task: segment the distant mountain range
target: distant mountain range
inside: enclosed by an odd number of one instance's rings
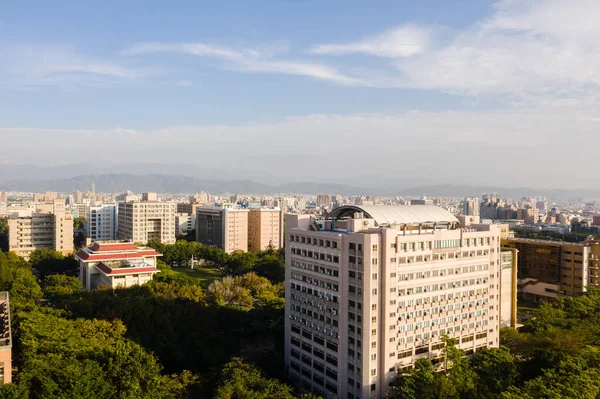
[[[94,183],[97,192],[122,192],[129,190],[134,192],[189,193],[204,191],[214,193],[238,193],[261,194],[286,193],[307,194],[327,193],[345,195],[382,195],[471,197],[478,197],[482,194],[496,192],[506,198],[519,198],[525,196],[544,196],[550,198],[569,198],[600,199],[600,190],[576,190],[517,188],[507,188],[488,186],[450,185],[432,185],[404,188],[392,186],[374,188],[356,187],[344,184],[299,182],[275,185],[269,185],[250,180],[233,180],[200,178],[177,174],[92,174],[65,178],[46,178],[35,175],[36,179],[17,179],[0,183],[0,190],[32,192],[54,191],[69,192],[75,190],[88,191]]]

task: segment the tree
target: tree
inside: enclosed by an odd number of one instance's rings
[[[45,277],[43,283],[44,287],[43,291],[45,296],[50,298],[55,297],[71,295],[81,290],[82,288],[82,284],[78,278],[70,276],[65,275],[53,274]]]
[[[230,255],[226,265],[226,269],[233,274],[242,274],[251,271],[253,267],[257,260],[257,255],[251,252],[247,252],[236,250]]]
[[[86,218],[84,217],[77,217],[73,219],[73,225],[74,229],[82,229],[84,228],[84,224],[86,220]]]
[[[37,249],[30,254],[30,261],[33,267],[38,270],[42,278],[49,274],[61,274],[76,275],[79,268],[78,263],[72,255],[66,256],[59,252],[49,249]]]
[[[513,357],[505,346],[498,348],[486,348],[476,353],[472,360],[472,367],[479,377],[478,392],[480,397],[496,398],[508,387],[513,385],[517,382],[519,375],[518,369]]]
[[[208,291],[214,303],[218,306],[228,307],[233,309],[244,310],[246,311],[252,309],[253,305],[253,299],[250,290],[239,285],[239,282],[234,278],[229,276],[219,280],[215,281],[209,286]]]
[[[233,358],[223,369],[221,373],[219,384],[214,396],[214,399],[293,399],[292,390],[288,385],[284,384],[277,380],[263,377],[260,371],[240,358]]]

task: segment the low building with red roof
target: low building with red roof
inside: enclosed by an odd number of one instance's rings
[[[94,290],[101,286],[105,286],[110,288],[127,287],[144,284],[152,279],[154,274],[161,272],[156,266],[158,257],[163,255],[148,247],[139,247],[129,241],[96,241],[90,246],[79,250],[75,255],[79,262],[80,268],[80,279],[87,290]]]

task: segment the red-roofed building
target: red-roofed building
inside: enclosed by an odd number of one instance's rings
[[[105,286],[110,288],[125,287],[144,284],[152,279],[154,274],[159,272],[156,266],[158,257],[163,255],[148,247],[139,247],[129,241],[96,241],[89,247],[79,250],[75,255],[80,265],[80,279],[87,290],[94,290],[101,286]]]

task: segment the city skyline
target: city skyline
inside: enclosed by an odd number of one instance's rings
[[[1,5],[0,34],[1,63],[0,133],[4,150],[0,164],[21,163],[48,166],[72,163],[115,165],[126,163],[185,161],[202,167],[239,171],[240,177],[280,174],[295,180],[321,181],[322,169],[329,169],[328,176],[345,183],[404,178],[433,184],[463,182],[466,175],[474,185],[501,182],[500,186],[531,186],[532,175],[540,187],[580,188],[600,183],[588,164],[597,143],[598,50],[594,44],[600,33],[591,19],[600,13],[600,4],[582,1],[576,6],[557,1],[421,2],[417,5],[383,2],[367,8],[338,2],[268,3],[239,4],[234,16],[227,7],[186,3],[178,8],[158,4],[150,10],[135,4],[106,3],[102,8],[42,4],[31,8],[17,3]],[[570,167],[556,167],[561,160],[568,159]]]

